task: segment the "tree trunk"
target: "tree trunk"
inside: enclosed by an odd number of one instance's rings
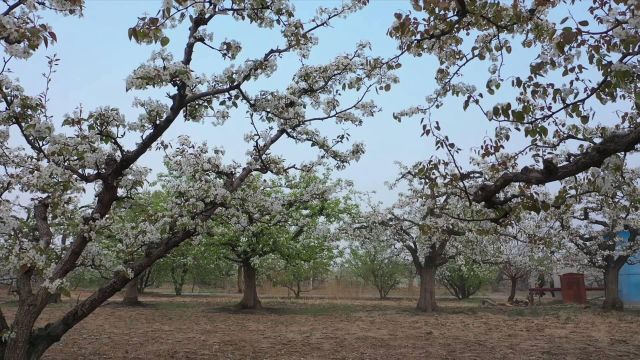
[[[140,305],[141,303],[138,298],[139,294],[138,289],[138,277],[134,277],[125,287],[125,290],[123,299],[121,304],[128,305]]]
[[[419,269],[420,283],[420,293],[417,306],[417,310],[424,312],[434,312],[437,308],[435,297],[435,267],[431,266],[423,266]]]
[[[618,289],[618,284],[620,267],[609,266],[604,270],[605,292],[605,298],[602,307],[606,310],[611,310],[622,311],[624,308],[622,300],[619,298]]]
[[[138,286],[138,290],[139,294],[143,294],[147,288],[151,285],[152,281],[152,267],[151,267],[146,270],[140,275],[139,274]]]
[[[301,287],[301,283],[302,282],[298,281],[296,283],[296,291],[294,293],[295,298],[298,299],[300,298],[301,292],[302,291]]]
[[[511,277],[510,280],[511,286],[510,290],[510,294],[507,301],[509,302],[507,303],[511,303],[513,302],[515,298],[517,285],[518,279],[515,277]]]
[[[174,291],[176,296],[181,296],[187,273],[188,273],[188,267],[186,263],[180,263],[174,264],[171,268],[171,276],[174,287]]]
[[[3,354],[0,354],[0,358],[4,360],[14,360],[39,359],[47,348],[44,344],[41,338],[36,338],[32,336],[33,328],[37,319],[46,305],[50,294],[41,292],[34,294],[29,294],[25,296],[24,292],[31,291],[31,274],[29,270],[29,274],[24,274],[22,279],[17,279],[17,284],[19,296],[19,303],[12,326],[12,334],[0,348],[4,348]],[[6,325],[3,320],[3,328]],[[43,298],[39,295],[44,295],[44,302]]]
[[[243,293],[243,286],[244,288],[243,279],[243,267],[242,265],[238,265],[237,272],[237,292],[239,293]]]
[[[254,309],[261,308],[261,303],[258,297],[256,283],[256,270],[250,262],[251,261],[245,261],[242,266],[243,282],[243,297],[240,303],[239,302],[239,307],[243,309]]]
[[[36,322],[32,311],[29,311],[25,306],[20,305],[15,317],[20,317],[19,320],[14,322],[13,335],[7,341],[2,360],[25,360],[31,358],[30,353],[30,338],[33,325]]]

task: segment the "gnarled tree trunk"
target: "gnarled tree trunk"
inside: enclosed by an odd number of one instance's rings
[[[605,291],[605,298],[601,307],[606,310],[611,310],[622,311],[624,308],[623,302],[619,297],[618,289],[619,273],[621,267],[613,266],[607,266],[604,271]]]
[[[134,277],[125,287],[124,292],[124,296],[121,304],[128,305],[140,305],[141,303],[139,300],[138,281],[138,277]]]
[[[256,270],[253,266],[250,261],[244,261],[242,265],[243,281],[243,295],[242,299],[238,305],[243,309],[254,309],[261,308],[261,303],[258,297],[257,291],[256,280]]]
[[[43,345],[44,341],[40,338],[32,336],[33,327],[37,319],[47,304],[50,294],[47,292],[32,293],[32,284],[33,271],[29,269],[17,278],[16,283],[19,297],[18,306],[12,326],[12,334],[0,348],[4,348],[3,354],[0,354],[0,358],[4,360],[13,360],[36,359],[40,358],[46,349]],[[2,327],[8,328],[3,316]]]
[[[3,360],[17,360],[36,359],[40,356],[33,356],[32,351],[32,347],[30,343],[31,332],[36,319],[35,312],[30,310],[28,305],[21,303],[19,306],[15,316],[17,320],[13,324],[13,335],[7,339]]]
[[[426,266],[422,266],[418,271],[420,279],[420,293],[417,306],[417,310],[424,312],[434,312],[437,308],[435,297],[435,274],[436,270],[434,266]]]

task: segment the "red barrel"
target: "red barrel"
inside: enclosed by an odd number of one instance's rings
[[[581,304],[586,304],[587,300],[586,292],[586,288],[584,278],[584,274],[576,273],[568,273],[560,275],[561,288],[561,292],[564,303]]]

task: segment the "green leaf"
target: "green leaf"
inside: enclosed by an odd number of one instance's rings
[[[524,122],[525,118],[525,116],[523,112],[521,111],[512,111],[512,117],[518,122]]]
[[[543,125],[541,125],[538,130],[538,133],[543,137],[547,137],[548,135],[548,128]]]
[[[168,37],[165,36],[160,39],[160,43],[162,47],[166,47],[169,44],[170,40]]]
[[[589,117],[588,115],[584,115],[580,117],[580,120],[583,125],[586,125],[589,121]]]

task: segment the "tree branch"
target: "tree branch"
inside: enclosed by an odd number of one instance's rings
[[[552,182],[562,180],[581,173],[593,167],[600,167],[607,158],[618,153],[633,151],[640,142],[640,127],[636,127],[622,134],[618,133],[612,134],[602,139],[598,144],[590,146],[586,151],[581,154],[576,156],[573,160],[563,165],[557,167],[557,171],[549,172],[542,169],[536,169],[528,167],[524,167],[520,172],[505,172],[493,182],[486,182],[479,186],[478,189],[471,195],[475,203],[484,203],[485,207],[490,208],[494,208],[504,204],[498,204],[496,197],[499,193],[512,184],[517,183],[521,183],[535,185],[543,185]]]

